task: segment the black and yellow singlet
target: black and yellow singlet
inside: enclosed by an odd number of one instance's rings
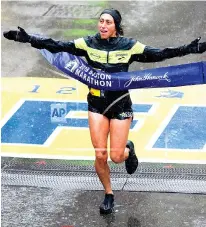
[[[46,49],[52,53],[63,52],[67,52],[74,55],[85,57],[89,65],[94,68],[110,73],[119,72],[127,72],[130,64],[134,61],[145,62],[154,62],[161,61],[165,59],[177,56],[182,56],[181,51],[179,53],[177,48],[171,48],[159,49],[147,46],[132,38],[120,37],[114,37],[107,39],[101,39],[99,32],[95,35],[77,39],[73,41],[57,41],[50,38],[44,38],[32,36],[30,40],[31,46],[40,49]],[[87,99],[88,101],[89,110],[95,112],[105,115],[109,113],[108,118],[113,118],[124,119],[132,116],[132,103],[128,91],[107,91],[95,89],[90,87]]]

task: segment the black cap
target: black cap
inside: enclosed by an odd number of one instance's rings
[[[115,24],[117,32],[120,33],[120,27],[122,19],[122,18],[119,12],[116,10],[112,8],[111,9],[107,9],[103,10],[103,12],[99,15],[101,16],[103,14],[109,14],[113,17]]]

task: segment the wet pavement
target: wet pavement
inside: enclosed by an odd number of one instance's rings
[[[9,227],[13,226],[20,227],[58,227],[76,227],[80,226],[91,227],[115,227],[113,226],[123,227],[206,227],[206,195],[196,194],[119,191],[115,191],[115,214],[106,216],[100,216],[98,208],[103,198],[103,191],[96,191],[70,190],[52,187],[32,187],[9,185],[2,185],[2,201],[1,206],[2,210],[1,225],[4,227]],[[188,43],[200,35],[205,41],[206,37],[206,16],[205,14],[206,2],[170,2],[156,1],[148,3],[143,1],[137,2],[133,1],[123,2],[97,2],[96,4],[87,2],[68,2],[49,1],[47,2],[1,1],[2,15],[2,20],[1,27],[2,31],[11,29],[15,29],[19,25],[26,29],[30,33],[35,33],[42,34],[63,40],[78,37],[76,33],[67,38],[61,32],[66,29],[82,29],[95,30],[95,25],[91,24],[78,24],[73,22],[83,17],[82,10],[87,7],[87,18],[95,18],[98,12],[105,8],[111,6],[120,10],[123,16],[126,36],[137,37],[142,43],[157,47],[176,46]],[[57,73],[49,70],[50,68],[37,51],[26,44],[18,44],[2,39],[2,67],[1,72],[3,77],[29,76],[48,77],[58,77]],[[190,55],[183,58],[177,58],[169,60],[165,62],[150,64],[138,64],[132,65],[131,70],[185,63],[199,61],[205,59],[205,55]]]
[[[91,227],[174,227],[206,227],[206,195],[183,194],[171,193],[156,193],[134,192],[123,192],[119,191],[115,192],[115,213],[110,215],[100,216],[98,208],[104,192],[98,191],[74,191],[51,188],[5,186],[2,187],[2,227],[9,227],[13,226],[24,227],[30,226],[35,227],[55,227],[72,226],[76,227],[80,226]]]

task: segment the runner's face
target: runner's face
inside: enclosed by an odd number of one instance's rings
[[[102,14],[99,20],[98,24],[98,28],[100,35],[102,39],[107,39],[111,37],[116,37],[116,30],[114,21],[113,17],[109,14]]]

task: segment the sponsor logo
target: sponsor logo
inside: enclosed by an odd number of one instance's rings
[[[122,53],[118,53],[117,52],[116,57],[124,57],[128,56],[128,54]]]
[[[126,58],[123,56],[121,57],[119,57],[118,60],[122,60]]]
[[[101,56],[95,53],[90,53],[90,56],[100,59],[101,57]]]
[[[164,80],[168,82],[171,82],[170,78],[168,76],[168,72],[167,72],[163,75],[156,75],[158,76],[152,75],[152,73],[145,74],[144,76],[134,76],[124,84],[124,87],[127,87],[133,83],[131,82],[147,81],[162,80]]]
[[[75,60],[71,60],[73,61],[69,61],[66,65],[65,68],[71,71],[72,72],[74,72],[77,68],[79,65],[79,63]]]
[[[118,53],[117,55],[116,53],[116,58],[117,56],[118,60],[122,60],[126,58],[128,55],[129,54],[124,54]]]
[[[130,118],[128,117],[133,117],[133,112],[124,112],[120,114],[121,117]]]

